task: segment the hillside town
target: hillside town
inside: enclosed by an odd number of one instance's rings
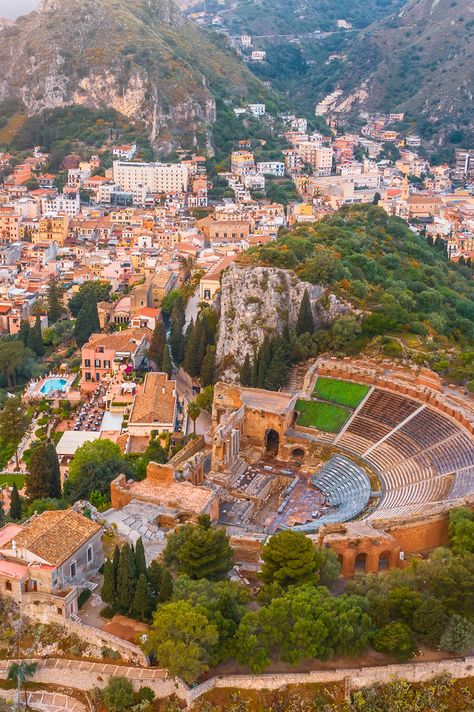
[[[75,154],[64,156],[58,173],[47,171],[49,157],[38,148],[12,168],[13,156],[3,153],[0,158],[5,175],[0,194],[0,263],[1,333],[13,335],[19,332],[21,320],[31,318],[33,305],[43,295],[48,276],[57,276],[72,296],[88,280],[99,279],[110,283],[113,292],[124,295],[103,320],[129,326],[144,321],[154,323],[164,296],[184,283],[183,262],[192,261],[194,272],[201,272],[199,300],[211,303],[218,286],[219,274],[240,251],[275,240],[281,228],[315,222],[344,205],[374,202],[391,214],[407,220],[414,230],[424,233],[429,241],[442,241],[451,260],[470,263],[474,255],[474,150],[456,150],[455,165],[433,166],[419,154],[421,140],[412,134],[405,137],[386,127],[404,117],[397,115],[369,117],[360,135],[311,132],[306,119],[288,115],[279,118],[286,129],[279,138],[283,147],[279,160],[258,160],[264,141],[245,137],[245,131],[227,160],[228,169],[209,178],[205,158],[181,151],[181,160],[171,164],[137,162],[137,145],[112,145],[113,165],[101,174],[99,154],[84,158]],[[239,117],[248,112],[265,122],[265,106],[256,104],[234,111]],[[211,197],[215,180],[227,183],[222,199]],[[276,192],[281,202],[266,197]]]
[[[474,316],[472,294],[474,259],[474,149],[455,148],[453,162],[438,164],[420,136],[404,128],[404,113],[365,113],[357,131],[341,126],[333,109],[342,93],[336,88],[317,104],[311,117],[277,109],[262,97],[225,105],[227,132],[215,149],[177,148],[156,157],[131,120],[125,129],[114,125],[101,141],[79,134],[49,146],[0,151],[0,677],[10,686],[0,690],[0,712],[4,700],[48,712],[174,712],[179,709],[253,712],[256,707],[208,707],[205,695],[224,688],[223,704],[238,702],[231,680],[238,674],[243,688],[291,696],[262,702],[265,710],[360,710],[349,696],[361,687],[357,671],[367,667],[365,685],[391,684],[397,669],[417,685],[445,672],[472,680],[474,641]],[[262,63],[267,55],[246,34],[236,39],[248,62]],[[303,688],[312,674],[317,688],[296,707],[287,685]],[[337,18],[337,29],[350,32],[353,24]]]

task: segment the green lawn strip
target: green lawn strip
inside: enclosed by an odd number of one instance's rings
[[[351,415],[351,411],[345,408],[327,403],[311,401],[298,400],[296,404],[296,409],[299,413],[297,424],[307,427],[313,427],[322,431],[336,433],[340,431]]]
[[[20,490],[24,487],[25,481],[25,476],[21,474],[8,474],[6,475],[0,474],[0,486],[7,484],[7,485],[12,486],[15,481],[17,485],[18,490]]]
[[[328,378],[318,378],[315,385],[313,396],[334,403],[351,408],[356,408],[367,394],[371,387],[366,385]]]

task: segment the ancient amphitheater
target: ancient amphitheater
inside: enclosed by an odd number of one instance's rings
[[[267,534],[281,528],[303,531],[338,551],[346,575],[361,567],[368,571],[377,571],[385,565],[397,567],[407,554],[422,553],[447,541],[447,514],[454,505],[474,506],[474,404],[468,394],[451,387],[443,387],[437,375],[424,369],[398,368],[390,364],[318,359],[291,392],[274,394],[222,384],[216,386],[211,479],[226,490],[223,523],[244,525],[247,530]],[[315,385],[319,378],[366,385],[360,402],[350,410],[344,423],[332,432],[300,420],[301,403],[315,403]]]

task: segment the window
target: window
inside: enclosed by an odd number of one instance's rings
[[[90,381],[91,379],[91,374],[90,372],[86,372],[85,375],[85,379],[86,381]]]
[[[87,549],[87,562],[89,563],[93,561],[93,548],[90,544]]]
[[[12,591],[12,585],[10,581],[6,581],[5,585],[5,589],[8,591]]]
[[[211,291],[209,289],[205,289],[207,290],[204,290],[204,299],[210,299],[211,297]]]
[[[96,373],[95,378],[95,379],[98,383],[100,380],[100,374],[98,373]]]
[[[101,366],[101,360],[97,359],[95,359],[94,364],[94,365],[96,368],[100,368]]]
[[[57,608],[57,614],[59,615],[63,615],[63,611],[62,608],[58,607]]]
[[[99,346],[97,350],[99,354],[100,353],[104,353],[104,348],[103,346]]]
[[[77,570],[76,563],[77,562],[73,561],[70,566],[70,574],[71,578],[75,578],[76,576]]]
[[[104,368],[109,368],[111,367],[111,363],[110,360],[104,360],[103,364]]]
[[[90,359],[85,359],[84,363],[85,367],[90,367],[91,363]]]

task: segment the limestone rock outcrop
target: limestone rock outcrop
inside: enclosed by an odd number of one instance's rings
[[[331,323],[335,318],[353,310],[351,306],[342,302],[322,285],[315,285],[300,281],[293,271],[270,267],[241,267],[233,263],[222,277],[220,300],[221,313],[217,349],[217,360],[224,370],[222,377],[226,380],[235,380],[239,369],[248,354],[251,360],[265,337],[282,333],[286,325],[291,329],[295,328],[302,299],[306,290],[310,298],[315,325],[321,327]]]

